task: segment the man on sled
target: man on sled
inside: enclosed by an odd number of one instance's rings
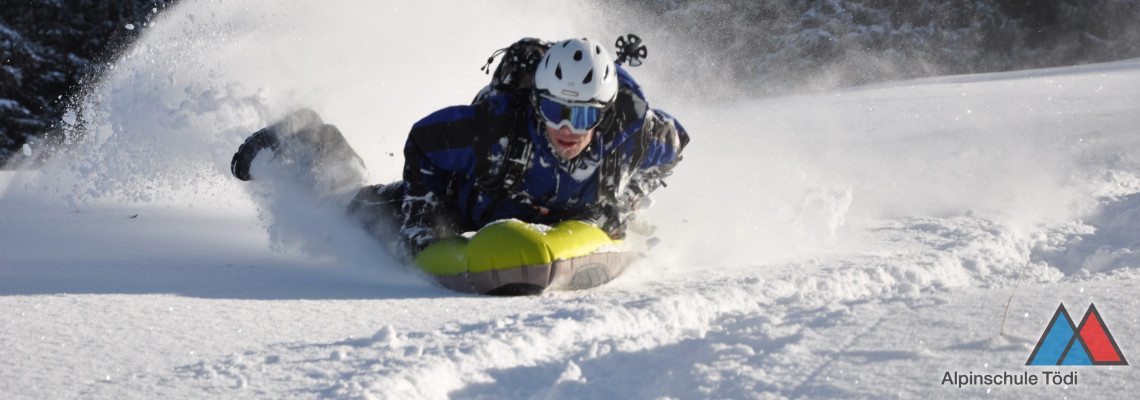
[[[497,221],[512,220],[553,226],[566,221],[577,221],[598,228],[612,239],[623,239],[632,215],[646,195],[660,186],[676,165],[689,138],[682,126],[670,115],[649,107],[637,82],[610,57],[602,45],[588,39],[568,39],[553,44],[525,38],[508,48],[492,82],[470,105],[447,107],[431,114],[412,125],[404,150],[403,180],[384,185],[366,186],[358,191],[347,208],[349,213],[362,221],[366,229],[385,244],[397,256],[411,261],[435,243],[486,227]],[[332,157],[337,160],[317,164],[360,160],[333,126],[323,124],[314,112],[305,110],[254,134],[240,147],[231,164],[234,175],[243,180],[251,179],[249,167],[258,152],[267,148],[286,154],[289,147],[316,147],[317,158]],[[636,46],[627,46],[626,53],[636,52]]]

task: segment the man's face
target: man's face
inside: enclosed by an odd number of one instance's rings
[[[564,125],[558,128],[552,128],[544,124],[548,139],[551,143],[557,156],[566,160],[572,159],[582,153],[590,143],[595,130],[590,128],[585,134],[576,134],[571,131],[569,127]]]

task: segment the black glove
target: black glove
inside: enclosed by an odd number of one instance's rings
[[[249,169],[253,160],[261,150],[269,148],[275,151],[278,149],[278,138],[269,128],[265,128],[256,132],[246,139],[234,155],[231,164],[231,171],[236,178],[243,181],[248,181],[252,179]]]
[[[414,259],[421,251],[436,241],[434,233],[430,227],[408,227],[404,226],[401,230],[400,240],[397,244],[398,250],[401,254],[397,254],[409,261]]]
[[[417,199],[405,198],[402,207],[402,211],[405,216],[400,228],[400,241],[399,246],[408,258],[413,258],[421,251],[436,240],[434,215],[437,209],[432,202],[425,199],[433,197],[429,195],[425,198]]]
[[[607,201],[600,203],[594,204],[581,212],[574,218],[595,226],[601,229],[612,239],[624,239],[626,235],[626,230],[627,220],[632,212],[625,208],[614,204],[614,202]]]

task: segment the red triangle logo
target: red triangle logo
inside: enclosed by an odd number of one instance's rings
[[[1086,345],[1090,357],[1094,365],[1129,365],[1124,357],[1095,306],[1091,303],[1078,329],[1079,335]]]

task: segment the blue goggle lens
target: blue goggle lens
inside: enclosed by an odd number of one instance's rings
[[[601,108],[586,106],[574,106],[566,105],[542,96],[539,101],[539,110],[543,119],[546,121],[547,125],[556,128],[564,125],[568,125],[574,133],[583,134],[588,130],[597,126],[600,121],[601,112]]]

